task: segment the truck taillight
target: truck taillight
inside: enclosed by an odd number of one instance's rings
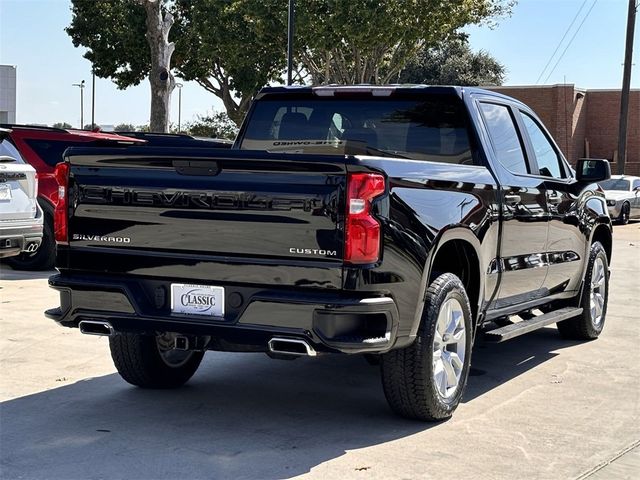
[[[63,162],[56,165],[54,175],[58,185],[58,196],[54,211],[54,229],[55,239],[57,243],[68,244],[68,194],[69,172],[69,163]]]
[[[381,174],[353,173],[348,175],[347,186],[346,218],[345,227],[345,249],[344,262],[352,264],[369,264],[378,261],[380,253],[380,237],[381,227],[379,223],[371,214],[371,203],[374,198],[385,192],[385,179]]]

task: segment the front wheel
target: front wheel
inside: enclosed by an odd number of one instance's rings
[[[434,280],[427,291],[425,309],[416,339],[412,345],[381,355],[381,370],[384,393],[392,409],[402,417],[430,421],[435,421],[449,418],[460,402],[466,385],[470,363],[472,336],[472,318],[470,304],[464,286],[458,277],[450,273],[444,273]]]
[[[587,340],[598,338],[603,329],[607,310],[609,282],[608,261],[605,249],[600,242],[594,242],[591,247],[589,259],[581,296],[581,305],[583,312],[578,316],[558,323],[557,327],[561,336],[568,339]]]
[[[196,371],[202,360],[204,352],[177,350],[173,349],[172,338],[170,334],[155,335],[144,335],[128,333],[122,333],[108,338],[112,357],[114,364],[122,378],[129,383],[144,388],[153,388],[158,389],[179,387],[188,381]]]
[[[629,221],[630,215],[630,206],[628,203],[624,203],[621,208],[621,212],[618,218],[618,223],[622,225],[627,225]]]

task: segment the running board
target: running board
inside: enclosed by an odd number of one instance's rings
[[[584,309],[581,308],[566,307],[525,320],[485,332],[484,336],[485,340],[495,342],[501,342],[530,332],[549,325],[580,315]]]

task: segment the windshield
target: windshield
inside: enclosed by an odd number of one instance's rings
[[[371,97],[364,99],[354,99],[327,97],[297,99],[267,98],[257,102],[248,123],[240,148],[278,152],[318,154],[340,154],[388,156],[452,163],[473,164],[468,132],[466,112],[463,103],[458,97],[447,95],[433,95],[417,100]]]
[[[604,190],[609,190],[630,191],[630,183],[628,180],[612,178],[599,183],[600,187]]]

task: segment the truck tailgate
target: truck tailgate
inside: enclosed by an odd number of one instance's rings
[[[346,169],[344,156],[316,157],[246,151],[180,149],[136,148],[126,149],[71,149],[67,157],[71,165],[70,188],[69,245],[59,267],[114,273],[124,273],[187,279],[336,288],[340,288],[344,237],[343,228],[344,197]]]

